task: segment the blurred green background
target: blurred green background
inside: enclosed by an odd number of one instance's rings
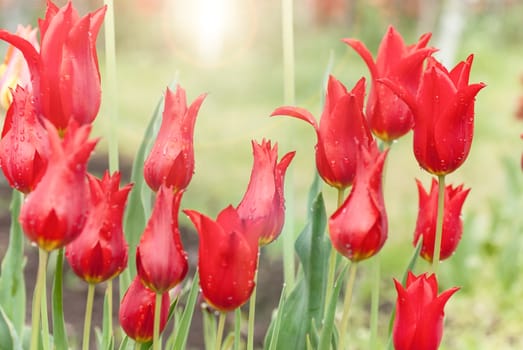
[[[440,48],[439,57],[450,66],[475,53],[471,82],[485,82],[488,86],[478,94],[476,106],[476,130],[471,153],[463,166],[447,178],[448,183],[472,188],[463,210],[466,232],[455,256],[441,264],[441,289],[456,285],[463,287],[448,303],[443,349],[523,349],[523,305],[522,212],[523,178],[520,167],[522,144],[519,136],[523,130],[522,122],[514,116],[523,92],[523,0],[430,1],[294,0],[294,12],[296,105],[307,108],[319,118],[325,72],[332,61],[332,73],[349,87],[368,72],[360,57],[339,40],[350,36],[362,40],[374,54],[388,25],[394,24],[408,43],[414,43],[422,32],[433,32],[431,45]],[[140,143],[146,126],[166,87],[176,79],[186,90],[190,102],[202,92],[208,93],[196,121],[195,138],[196,171],[181,207],[199,210],[213,216],[230,203],[237,205],[248,183],[252,161],[250,140],[266,138],[278,142],[281,155],[295,149],[297,154],[289,169],[287,185],[294,230],[299,233],[307,215],[306,201],[308,188],[313,178],[315,134],[310,126],[300,121],[283,117],[268,118],[273,109],[283,104],[283,77],[281,27],[281,5],[279,1],[229,0],[116,0],[117,74],[119,120],[117,134],[122,164],[130,164]],[[395,299],[392,277],[399,278],[412,251],[411,243],[417,212],[417,191],[414,178],[418,178],[428,186],[431,177],[419,168],[411,150],[411,134],[395,143],[389,156],[385,184],[390,226],[389,239],[379,257],[383,267],[380,333],[385,340],[389,312]],[[369,269],[364,262],[355,295],[351,337],[356,349],[366,349],[368,335]],[[44,1],[2,1],[1,26],[14,31],[17,23],[34,23],[45,5]],[[95,123],[94,134],[103,138],[96,152],[101,158],[105,155],[108,124],[107,101],[103,101],[102,110]],[[335,190],[324,186],[328,213],[332,213],[336,201]],[[101,1],[75,1],[74,5],[85,11],[100,7]],[[102,77],[104,80],[103,30],[98,40]],[[417,272],[428,270],[428,264],[420,261]],[[277,256],[277,244],[269,249]],[[189,225],[184,217],[180,223]]]

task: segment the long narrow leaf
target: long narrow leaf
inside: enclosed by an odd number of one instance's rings
[[[26,291],[23,271],[25,266],[24,247],[24,235],[18,220],[21,204],[23,199],[22,194],[17,191],[13,191],[10,208],[11,212],[11,223],[9,244],[1,265],[0,282],[0,305],[3,309],[6,318],[10,320],[14,328],[18,334],[22,334],[24,323],[26,304]]]
[[[270,350],[276,350],[276,346],[278,341],[279,329],[280,329],[283,312],[281,312],[285,303],[286,299],[286,285],[284,285],[282,289],[278,307],[277,316],[275,320],[274,321],[274,331],[272,332],[268,348]]]
[[[176,337],[172,350],[185,350],[193,315],[199,291],[199,277],[198,272],[196,272],[192,282],[192,284],[187,301],[178,326],[176,333]]]
[[[62,247],[58,252],[56,261],[54,279],[52,291],[52,305],[53,335],[55,348],[60,349],[69,349],[67,335],[65,328],[65,324],[63,308],[63,268],[64,250]]]
[[[7,316],[2,307],[0,305],[0,349],[5,350],[9,349],[10,350],[22,350],[22,346],[14,326]]]

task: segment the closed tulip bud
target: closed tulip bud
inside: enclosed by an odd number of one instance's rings
[[[97,115],[101,101],[101,86],[96,47],[96,38],[104,18],[106,7],[101,8],[82,17],[78,14],[71,1],[61,8],[48,0],[45,18],[39,21],[39,25],[41,37],[39,50],[23,37],[0,29],[0,39],[8,42],[18,49],[23,53],[29,69],[31,77],[32,90],[35,97],[34,101],[37,112],[53,123],[57,129],[63,132],[71,119],[82,125],[91,123]]]
[[[186,94],[184,89],[178,86],[176,92],[167,89],[165,100],[165,105],[162,117],[162,122],[155,142],[144,164],[144,177],[148,185],[153,191],[157,191],[163,183],[177,191],[184,190],[188,185],[194,173],[194,153],[193,136],[196,117],[205,95],[200,95],[188,108],[186,102]]]
[[[231,311],[244,304],[250,297],[255,285],[254,280],[258,256],[258,239],[245,233],[245,228],[237,212],[233,207],[229,206],[220,213],[215,221],[200,213],[190,210],[184,211],[192,221],[198,232],[200,240],[199,249],[198,270],[200,278],[200,284],[203,296],[208,303],[216,309],[223,312]]]
[[[28,193],[32,191],[41,179],[46,169],[49,155],[49,143],[47,132],[38,119],[32,103],[32,96],[19,85],[13,93],[13,101],[8,110],[4,125],[0,142],[0,166],[10,186],[24,193]]]
[[[182,191],[175,193],[164,185],[162,185],[157,193],[154,207],[151,215],[136,251],[136,259],[137,271],[140,278],[145,285],[152,290],[158,293],[162,293],[172,288],[183,280],[187,273],[188,267],[187,256],[182,244],[178,224],[178,213],[183,193]]]
[[[387,152],[380,153],[374,141],[369,148],[361,147],[359,157],[356,176],[350,194],[329,220],[329,230],[332,243],[335,249],[341,254],[352,261],[357,262],[369,258],[379,252],[387,239],[388,225],[383,196],[382,183],[382,172]]]
[[[19,220],[27,237],[41,248],[48,251],[60,248],[75,240],[83,229],[86,220],[88,208],[85,201],[88,196],[88,190],[86,176],[86,165],[89,157],[97,142],[87,139],[91,128],[89,124],[79,127],[74,122],[70,124],[63,140],[59,137],[58,132],[51,123],[46,122],[51,151],[47,169],[35,190],[27,196],[21,208]]]
[[[88,174],[88,178],[90,193],[90,210],[83,230],[77,239],[66,246],[66,258],[69,264],[77,275],[88,283],[99,283],[114,277],[121,273],[127,267],[128,249],[122,229],[122,221],[126,200],[133,185],[127,185],[119,190],[120,178],[120,173],[116,172],[111,176],[106,171],[101,180]]]
[[[463,185],[455,187],[451,185],[446,185],[444,195],[444,214],[441,247],[439,261],[443,260],[451,256],[456,249],[461,238],[463,230],[463,224],[461,216],[462,207],[470,189],[463,190]],[[419,210],[414,237],[413,244],[415,247],[421,237],[423,240],[420,254],[426,261],[432,262],[434,253],[435,236],[438,205],[438,182],[433,178],[431,186],[430,193],[426,192],[421,183],[417,181],[419,196]]]
[[[330,76],[328,83],[324,108],[319,125],[312,114],[303,108],[291,107],[287,106],[278,108],[272,112],[271,116],[284,115],[304,120],[313,126],[317,135],[317,140],[315,156],[317,170],[324,181],[335,188],[344,189],[352,184],[356,172],[357,156],[359,145],[369,145],[372,140],[372,136],[363,113],[363,105],[365,94],[365,78],[360,79],[349,93],[344,85],[332,76]]]
[[[263,140],[261,144],[252,141],[254,160],[251,175],[247,190],[237,209],[239,216],[246,222],[248,234],[253,234],[259,236],[259,245],[265,245],[270,243],[278,237],[283,227],[285,216],[284,193],[284,179],[286,171],[296,152],[288,152],[278,163],[278,153],[277,144],[272,147],[270,141]]]
[[[399,33],[390,25],[380,44],[375,61],[365,45],[357,39],[342,39],[345,43],[352,47],[362,58],[370,71],[372,82],[369,96],[366,106],[366,114],[370,128],[377,137],[386,142],[390,142],[402,136],[411,130],[414,124],[413,116],[408,106],[391,91],[387,86],[377,83],[377,79],[387,78],[401,85],[411,93],[415,94],[419,86],[424,60],[437,50],[425,47],[431,37],[430,33],[422,35],[416,44],[407,46]]]
[[[152,340],[153,336],[154,316],[156,293],[143,285],[137,275],[125,293],[120,304],[119,317],[120,324],[125,333],[132,339],[139,343],[144,343]],[[162,293],[162,302],[160,316],[160,334],[167,324],[170,301],[169,293]]]
[[[396,311],[393,328],[393,342],[396,350],[437,350],[441,341],[443,332],[444,307],[450,297],[460,288],[455,287],[445,291],[438,295],[438,283],[435,275],[422,274],[417,277],[409,271],[406,283],[406,287],[403,287],[400,282],[394,280],[395,285],[398,295],[396,305]]]

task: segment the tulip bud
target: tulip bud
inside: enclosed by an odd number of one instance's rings
[[[139,343],[145,343],[153,339],[154,313],[156,301],[156,293],[143,285],[138,276],[136,276],[123,297],[120,305],[119,316],[119,321],[122,328],[129,337]],[[160,316],[160,334],[167,324],[170,302],[169,293],[162,293],[162,302]]]

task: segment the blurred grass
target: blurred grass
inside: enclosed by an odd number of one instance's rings
[[[229,203],[238,204],[248,183],[252,161],[250,140],[266,137],[278,142],[281,155],[291,150],[298,150],[289,170],[293,183],[288,184],[294,194],[296,229],[301,231],[306,215],[306,194],[313,175],[315,135],[310,125],[283,117],[267,118],[271,111],[282,103],[282,72],[278,5],[272,2],[256,5],[257,20],[254,36],[245,48],[232,48],[217,66],[203,63],[188,50],[179,51],[166,34],[162,17],[144,18],[125,11],[137,23],[121,20],[119,28],[118,73],[120,124],[118,137],[123,157],[132,158],[156,103],[177,74],[191,101],[202,92],[209,93],[200,111],[195,130],[196,173],[181,206],[200,210],[212,216]],[[514,118],[517,98],[523,91],[521,84],[523,39],[520,29],[520,16],[523,6],[519,4],[504,12],[471,13],[455,60],[465,59],[470,52],[476,54],[470,81],[484,81],[488,86],[478,95],[476,107],[476,132],[471,152],[465,164],[448,178],[447,182],[473,188],[462,211],[467,224],[463,241],[455,256],[442,264],[440,291],[458,284],[464,288],[448,302],[443,349],[508,349],[523,348],[522,321],[523,306],[520,302],[523,291],[521,259],[516,258],[522,244],[520,233],[521,193],[507,179],[507,173],[522,182],[519,166],[522,146],[519,136],[523,127]],[[359,38],[374,52],[389,22],[399,22],[407,42],[415,42],[412,23],[388,17],[370,5],[350,30],[342,26],[319,28],[311,26],[303,9],[297,9],[296,32],[296,105],[307,108],[319,118],[322,80],[330,55],[335,55],[333,73],[350,88],[362,74],[367,76],[367,71],[360,58],[341,43],[340,39],[347,36]],[[390,225],[390,237],[380,256],[383,267],[381,337],[385,339],[389,312],[395,299],[391,278],[400,276],[412,248],[410,243],[417,213],[417,194],[414,177],[428,184],[431,176],[419,169],[411,150],[411,134],[395,144],[389,156],[386,183],[386,199]],[[352,339],[355,349],[365,349],[368,329],[369,284],[365,276],[368,272],[364,264],[359,288],[355,294]],[[336,191],[325,187],[327,210],[332,213]],[[96,122],[95,132],[103,136],[106,123],[103,113]],[[427,270],[429,265],[419,262],[418,272]],[[103,141],[97,152],[103,152]]]

